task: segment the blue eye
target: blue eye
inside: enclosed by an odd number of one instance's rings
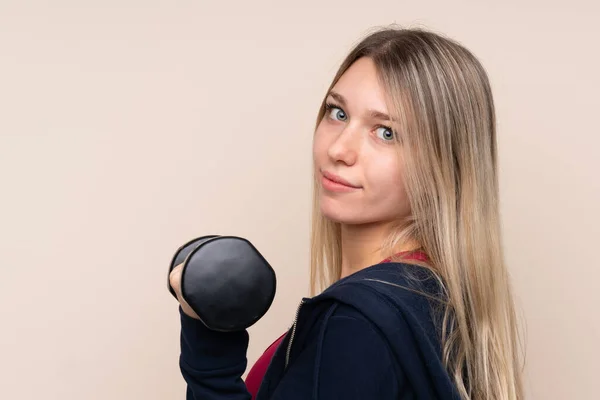
[[[381,138],[381,139],[385,141],[389,141],[394,140],[395,136],[395,135],[393,131],[390,127],[389,127],[381,125],[377,126],[377,136]]]
[[[346,120],[347,116],[345,112],[339,107],[329,103],[328,102],[325,106],[327,113],[329,113],[329,117],[334,119],[334,121],[338,119],[342,121]],[[333,113],[331,112],[334,111]]]
[[[325,110],[328,117],[334,120],[343,121],[347,120],[347,115],[343,109],[331,103],[325,103]],[[376,125],[377,132],[377,136],[383,141],[390,142],[394,140],[396,136],[391,127],[383,125]]]

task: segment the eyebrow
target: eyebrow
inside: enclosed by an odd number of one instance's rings
[[[387,114],[376,110],[368,109],[367,114],[370,118],[394,122],[396,122]],[[342,106],[347,107],[347,103],[344,97],[340,94],[332,90],[327,94],[332,97],[342,105]]]

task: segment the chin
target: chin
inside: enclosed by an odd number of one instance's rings
[[[348,225],[361,225],[386,224],[405,219],[411,212],[407,211],[401,214],[392,210],[387,210],[383,209],[373,210],[373,207],[369,207],[359,203],[345,203],[332,198],[320,197],[320,213],[324,218],[333,222]]]
[[[330,207],[322,205],[321,204],[320,211],[323,217],[333,222],[350,225],[356,225],[368,223],[369,221],[362,216],[354,212],[349,212],[341,207]]]

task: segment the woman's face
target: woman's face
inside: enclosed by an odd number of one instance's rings
[[[325,217],[338,222],[348,224],[385,223],[405,217],[411,212],[404,188],[402,155],[395,140],[397,125],[391,123],[385,116],[387,112],[383,90],[378,81],[375,66],[370,58],[360,58],[341,77],[327,97],[328,108],[315,133],[313,144],[313,161],[317,179],[320,185],[320,208]],[[342,178],[348,185],[334,184],[328,177],[333,179]]]

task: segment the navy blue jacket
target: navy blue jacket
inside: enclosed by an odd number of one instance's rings
[[[458,400],[459,396],[453,383],[442,363],[438,320],[437,301],[430,298],[440,296],[439,287],[431,274],[420,267],[402,263],[380,263],[357,272],[338,281],[318,296],[303,299],[294,324],[275,353],[263,380],[256,400],[407,399]],[[186,315],[180,308],[181,322],[181,344],[180,369],[187,384],[187,400],[250,400],[251,396],[242,380],[247,364],[246,354],[249,336],[247,331],[225,333],[209,331],[201,322]]]

